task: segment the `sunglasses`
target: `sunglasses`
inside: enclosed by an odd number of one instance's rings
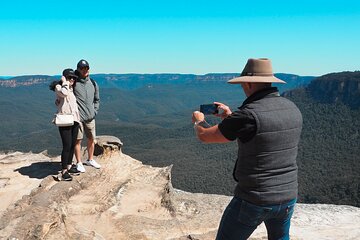
[[[75,80],[75,78],[73,77],[68,77],[65,79],[70,80],[76,81]]]
[[[80,70],[89,70],[89,67],[81,67]]]

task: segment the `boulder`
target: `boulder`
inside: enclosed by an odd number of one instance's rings
[[[97,136],[95,146],[94,155],[97,156],[98,156],[110,151],[121,151],[121,146],[122,148],[123,144],[120,139],[114,136],[100,135],[102,136]]]

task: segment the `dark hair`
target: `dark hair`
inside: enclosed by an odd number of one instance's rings
[[[49,86],[49,89],[53,91],[55,91],[55,88],[57,84],[62,85],[62,80],[56,80],[52,82],[51,82]],[[74,89],[76,85],[76,79],[74,79],[73,85],[71,87]]]
[[[51,82],[49,86],[49,89],[53,91],[55,91],[55,87],[58,83],[59,84],[61,85],[62,81],[61,80],[59,81],[60,80],[56,80],[52,82]]]
[[[73,84],[71,87],[73,88],[71,89],[74,89],[76,85],[77,81],[77,79],[74,79]]]

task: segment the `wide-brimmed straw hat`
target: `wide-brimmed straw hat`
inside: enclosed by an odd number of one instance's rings
[[[286,83],[286,82],[282,80],[275,77],[273,73],[272,68],[271,62],[269,59],[263,58],[259,58],[261,59],[248,59],[247,63],[244,68],[240,76],[232,79],[227,82],[231,84],[246,83],[244,82],[253,83]]]

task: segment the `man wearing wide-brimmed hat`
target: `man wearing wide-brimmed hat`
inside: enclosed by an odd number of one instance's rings
[[[210,143],[222,143],[237,140],[238,144],[238,156],[233,172],[233,176],[237,183],[234,197],[225,210],[221,220],[216,240],[247,239],[260,223],[265,222],[269,239],[289,239],[290,222],[296,201],[298,188],[296,159],[302,126],[302,115],[294,103],[279,95],[277,88],[270,85],[274,83],[286,83],[273,75],[270,59],[249,59],[240,77],[229,80],[230,84],[241,84],[247,98],[236,112],[232,112],[229,107],[219,102],[215,102],[222,113],[217,115],[223,119],[219,125],[211,126],[206,123],[203,113],[196,111],[191,115],[198,138],[203,142]]]

